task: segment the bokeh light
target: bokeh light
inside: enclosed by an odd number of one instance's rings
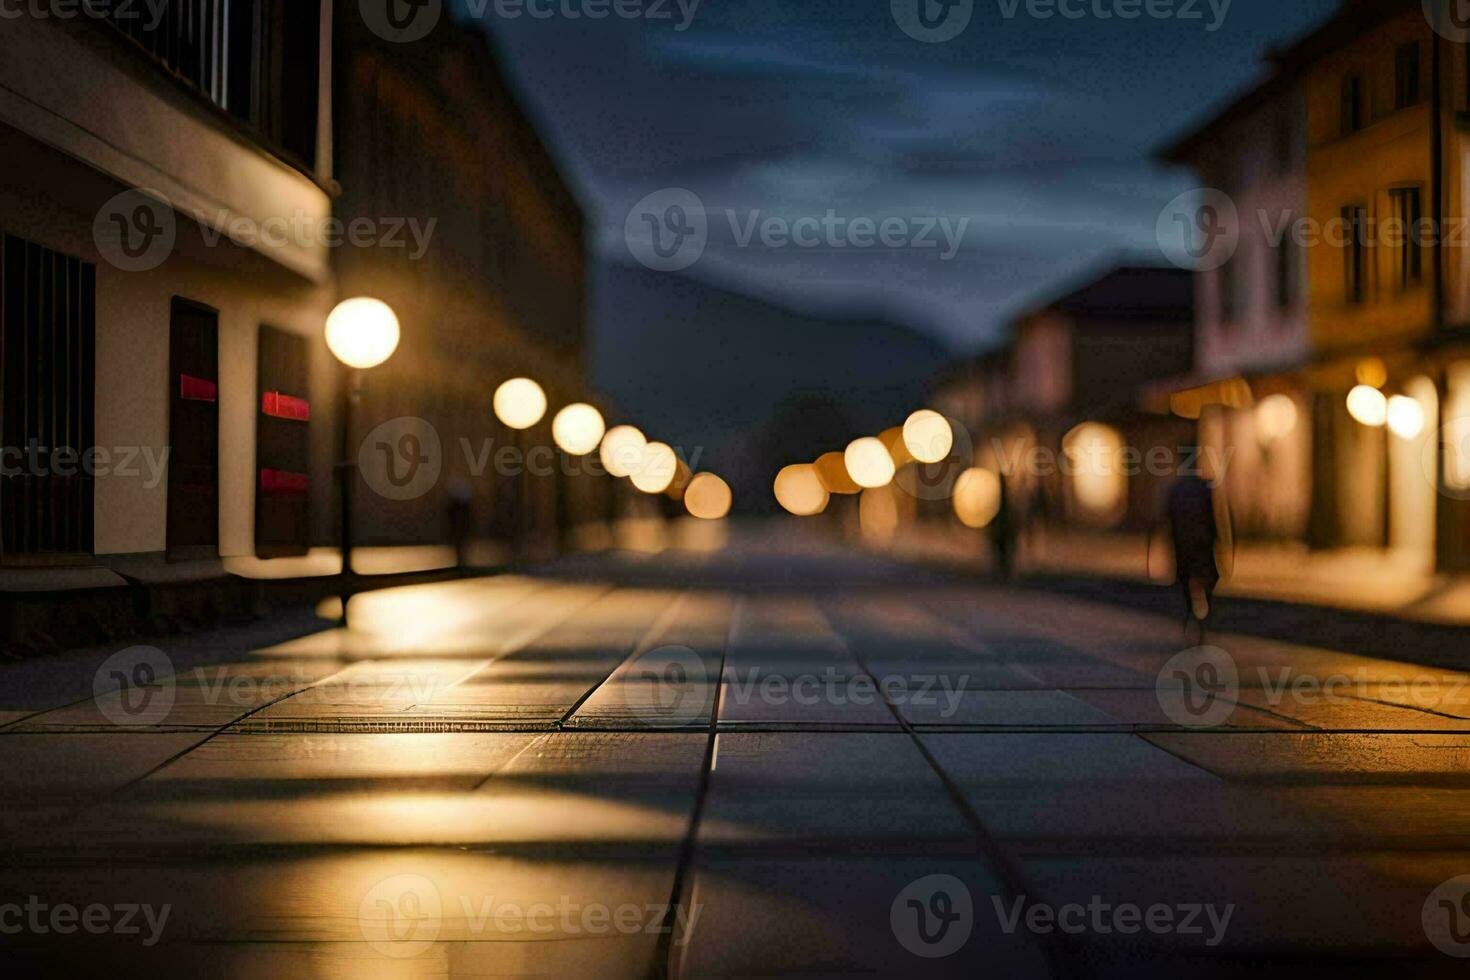
[[[999,476],[990,470],[979,468],[970,468],[961,474],[955,484],[952,503],[956,516],[967,527],[981,529],[990,525],[999,513],[1001,502],[1001,484]]]
[[[1367,385],[1357,385],[1347,396],[1347,407],[1350,414],[1354,419],[1365,426],[1380,427],[1386,424],[1388,415],[1388,403],[1383,393],[1375,387]]]
[[[830,496],[817,475],[816,468],[810,464],[795,464],[783,468],[774,480],[774,494],[779,504],[790,513],[797,516],[813,516],[825,510]]]
[[[634,486],[641,491],[651,494],[660,494],[667,490],[677,476],[679,460],[671,447],[661,442],[652,442],[645,445],[640,454],[640,459],[629,475]]]
[[[1295,402],[1289,395],[1278,393],[1266,397],[1255,406],[1254,415],[1257,438],[1264,445],[1270,445],[1291,434],[1298,424],[1299,412]]]
[[[547,399],[540,385],[528,378],[521,377],[509,380],[500,385],[494,394],[493,405],[495,414],[502,423],[513,429],[524,430],[536,425],[544,416],[547,406]]]
[[[1426,418],[1423,406],[1414,398],[1403,395],[1396,395],[1389,399],[1386,410],[1386,422],[1391,432],[1400,438],[1410,440],[1417,438],[1424,430]]]
[[[911,414],[902,429],[903,443],[914,460],[921,463],[936,463],[948,457],[953,445],[953,432],[949,421],[942,415],[932,410],[924,409]]]
[[[596,449],[604,436],[605,423],[601,414],[595,407],[584,403],[574,403],[560,410],[553,419],[552,429],[553,439],[559,448],[571,455],[584,455]]]
[[[684,503],[687,510],[693,517],[705,520],[717,520],[725,517],[730,511],[732,504],[732,493],[727,483],[717,475],[705,472],[695,475],[690,482],[684,495]]]
[[[844,452],[844,461],[847,472],[852,481],[862,488],[874,488],[886,486],[893,480],[896,470],[895,462],[884,443],[877,438],[865,437],[853,441]]]
[[[639,429],[630,425],[618,425],[607,431],[602,440],[600,450],[600,461],[609,474],[615,477],[628,477],[641,461],[643,449],[647,444],[647,439]]]
[[[366,297],[359,297],[344,301],[336,306],[328,316],[325,328],[325,339],[331,353],[342,363],[352,368],[367,369],[383,363],[394,353],[400,341],[400,324],[392,309],[380,300]]]
[[[831,494],[852,495],[860,493],[862,488],[853,481],[847,471],[843,452],[829,452],[818,458],[814,464],[819,479],[826,490]]]

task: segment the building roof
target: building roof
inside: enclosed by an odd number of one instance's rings
[[[1056,311],[1078,316],[1103,317],[1128,320],[1153,320],[1177,318],[1192,322],[1194,307],[1194,277],[1192,271],[1170,267],[1122,266],[1110,270],[1039,308],[1036,312]]]

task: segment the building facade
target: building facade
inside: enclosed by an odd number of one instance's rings
[[[420,417],[441,436],[434,481],[403,500],[359,474],[354,511],[361,541],[386,545],[445,541],[449,488],[469,484],[476,535],[510,534],[507,488],[484,453],[505,447],[507,434],[492,427],[491,395],[499,382],[519,374],[541,380],[552,406],[583,399],[584,279],[581,211],[507,86],[484,39],[445,17],[426,40],[390,45],[362,25],[357,7],[324,0],[181,0],[164,5],[77,5],[77,15],[7,17],[0,38],[0,150],[7,162],[0,188],[0,296],[4,469],[0,481],[0,587],[25,589],[120,584],[122,579],[177,575],[192,561],[200,573],[289,574],[311,566],[266,563],[337,543],[336,465],[386,420]],[[342,444],[343,372],[323,342],[324,321],[339,300],[363,294],[388,302],[402,323],[400,349],[384,366],[365,373],[354,429]],[[537,526],[548,532],[568,516],[556,476],[519,485]],[[523,445],[550,444],[548,418]]]

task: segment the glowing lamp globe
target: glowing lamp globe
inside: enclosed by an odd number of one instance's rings
[[[342,363],[355,369],[366,369],[378,366],[389,358],[397,348],[400,338],[400,326],[397,317],[388,305],[379,300],[364,297],[345,300],[336,306],[328,316],[325,329],[325,338],[330,351]]]
[[[773,491],[778,503],[791,514],[801,517],[814,516],[825,510],[829,501],[829,494],[819,478],[815,467],[810,464],[798,464],[784,467],[774,480]]]
[[[495,414],[502,423],[513,429],[522,430],[532,427],[543,418],[547,407],[547,399],[540,385],[528,378],[521,377],[509,380],[500,385],[494,394],[493,405]]]
[[[947,458],[953,446],[953,433],[948,420],[937,412],[925,409],[913,413],[904,424],[902,431],[903,442],[913,459],[921,463],[937,463]]]
[[[893,479],[896,471],[893,459],[884,443],[876,438],[866,437],[853,441],[844,452],[844,460],[849,476],[860,487],[871,489],[887,486]]]
[[[667,490],[673,482],[678,472],[679,460],[671,447],[661,442],[652,442],[644,446],[639,462],[629,475],[633,485],[642,492],[650,494],[660,494]]]
[[[1387,425],[1392,433],[1401,439],[1410,440],[1417,438],[1424,430],[1426,422],[1425,411],[1417,400],[1408,396],[1396,395],[1388,400],[1386,416]]]
[[[641,461],[643,450],[647,443],[646,436],[638,429],[630,425],[618,425],[607,431],[601,442],[600,451],[600,461],[609,474],[615,477],[628,477]]]
[[[560,410],[553,419],[552,430],[553,438],[557,446],[570,455],[584,455],[597,449],[604,436],[605,424],[601,413],[593,406],[583,403],[575,403]]]
[[[1359,385],[1350,392],[1347,398],[1347,407],[1351,416],[1362,425],[1373,427],[1381,427],[1386,424],[1388,415],[1388,403],[1384,394],[1376,388],[1368,385]]]
[[[708,472],[695,475],[690,482],[684,494],[684,503],[687,510],[693,517],[705,520],[717,520],[723,518],[729,513],[732,502],[732,493],[727,483],[717,475]]]

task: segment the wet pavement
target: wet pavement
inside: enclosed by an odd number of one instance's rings
[[[843,551],[766,542],[721,553],[585,556],[536,576],[506,576],[410,587],[357,597],[350,631],[297,619],[155,647],[85,652],[0,670],[4,864],[0,869],[0,966],[7,975],[196,977],[1155,976],[1297,973],[1321,961],[1341,975],[1461,975],[1470,947],[1470,788],[1470,679],[1454,670],[1227,633],[1188,651],[1172,618],[1069,597],[962,581]]]

